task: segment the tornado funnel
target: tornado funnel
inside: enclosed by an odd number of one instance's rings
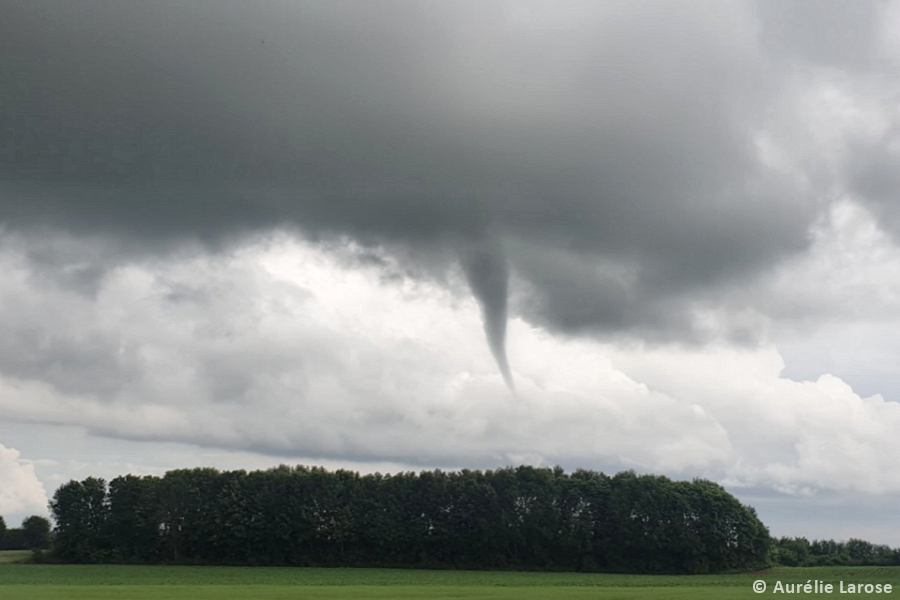
[[[465,249],[461,253],[461,263],[469,285],[482,310],[484,328],[488,343],[500,371],[508,388],[514,392],[515,388],[506,353],[506,333],[508,313],[507,303],[508,299],[508,268],[506,260],[498,244],[481,243]]]

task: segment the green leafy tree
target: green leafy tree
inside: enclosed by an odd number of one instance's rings
[[[26,550],[27,548],[24,538],[23,531],[21,528],[8,528],[6,532],[4,544],[4,549],[9,550]]]
[[[0,515],[0,549],[4,549],[4,544],[7,528],[4,518]]]
[[[50,543],[50,532],[51,526],[49,521],[45,517],[34,515],[28,517],[24,520],[22,525],[23,537],[27,549],[34,550],[43,550],[48,548]]]
[[[167,472],[160,483],[160,497],[162,513],[161,542],[164,549],[166,558],[175,562],[191,559],[195,560],[212,558],[211,536],[215,535],[214,528],[214,519],[210,514],[209,508],[214,505],[220,476],[218,470],[210,468],[184,469]]]
[[[109,502],[105,479],[89,477],[80,482],[73,480],[58,488],[50,503],[51,512],[56,523],[56,536],[54,552],[58,558],[74,562],[93,562],[106,560],[111,557],[111,547],[108,528]]]
[[[796,538],[782,537],[775,542],[772,551],[772,557],[774,561],[780,564],[788,566],[803,566],[808,564],[810,545],[806,538]]]
[[[162,513],[158,497],[161,478],[151,476],[141,477],[128,475],[111,480],[109,487],[109,511],[108,528],[115,557],[121,560],[144,562],[153,560],[158,557],[160,542],[160,529],[162,521]]]

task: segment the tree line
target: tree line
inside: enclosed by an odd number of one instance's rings
[[[0,515],[0,550],[29,550],[40,551],[48,548],[51,540],[51,526],[49,521],[44,517],[33,515],[24,519],[20,528],[8,528],[5,519]]]
[[[877,566],[900,565],[900,548],[893,548],[887,545],[879,545],[853,538],[845,542],[830,540],[809,540],[803,537],[782,537],[774,540],[770,555],[774,563],[786,566]]]
[[[366,566],[650,572],[714,572],[760,568],[768,562],[769,533],[752,508],[743,505],[716,483],[704,480],[684,481],[625,472],[612,476],[582,469],[567,475],[562,469],[523,467],[493,470],[360,475],[346,470],[283,466],[265,471],[220,471],[209,468],[169,471],[164,477],[124,475],[109,482],[91,477],[58,487],[49,506],[56,524],[53,557],[68,562],[119,562],[331,566]]]

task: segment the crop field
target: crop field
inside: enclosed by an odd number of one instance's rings
[[[900,585],[900,568],[884,567],[782,568],[747,574],[697,576],[661,576],[563,573],[446,571],[374,569],[345,569],[159,566],[25,564],[11,562],[12,556],[0,552],[0,597],[4,600],[113,600],[297,599],[322,600],[356,599],[491,600],[586,599],[590,598],[631,600],[760,598],[772,594],[775,582],[804,584],[811,579],[834,584],[834,594],[838,593],[838,584],[889,583],[894,586],[892,596]],[[752,585],[758,578],[768,583],[764,594],[753,593]]]

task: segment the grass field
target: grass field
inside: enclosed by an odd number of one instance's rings
[[[21,559],[23,555],[0,554],[0,600],[195,600],[229,599],[240,600],[291,599],[326,600],[353,599],[493,600],[584,599],[592,598],[616,600],[717,599],[760,598],[771,594],[776,580],[786,583],[805,583],[811,579],[834,584],[837,595],[837,583],[892,583],[895,589],[891,595],[900,594],[900,568],[885,567],[776,569],[758,573],[730,575],[689,576],[652,576],[605,574],[446,571],[372,569],[330,569],[158,566],[18,564],[10,562],[11,558]],[[757,578],[767,581],[768,588],[765,594],[755,594],[750,587]]]
[[[0,551],[0,564],[9,563],[19,563],[28,561],[32,555],[31,551],[23,550],[12,550],[10,551]]]

